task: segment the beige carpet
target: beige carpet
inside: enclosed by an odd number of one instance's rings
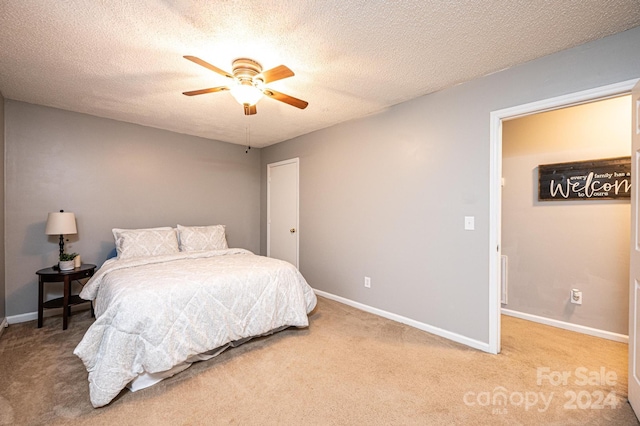
[[[188,370],[151,388],[134,393],[125,390],[108,406],[94,410],[89,402],[87,376],[81,361],[71,353],[91,322],[87,311],[74,315],[67,331],[61,331],[61,317],[46,318],[43,329],[37,329],[34,322],[9,326],[0,339],[0,424],[34,425],[49,424],[134,425],[148,424],[327,425],[410,425],[471,424],[635,425],[639,424],[626,400],[627,382],[627,346],[620,344],[503,316],[503,352],[496,357],[320,297],[318,306],[310,318],[310,328],[302,330],[287,330],[227,351],[213,360],[195,364]],[[550,382],[562,377],[563,371],[567,381]]]

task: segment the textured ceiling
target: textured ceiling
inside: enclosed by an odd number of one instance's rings
[[[638,0],[424,0],[383,1],[367,0],[284,1],[110,0],[98,1],[0,0],[0,91],[6,98],[65,109],[233,143],[246,144],[248,127],[252,146],[263,147],[348,120],[376,113],[389,106],[530,60],[640,25],[640,4]],[[192,54],[230,72],[233,58],[251,57],[268,69],[284,63],[297,75],[268,85],[274,89],[310,102],[304,111],[267,98],[258,102],[256,116],[244,116],[242,108],[227,92],[188,97],[181,92],[228,84],[225,78],[182,58]]]

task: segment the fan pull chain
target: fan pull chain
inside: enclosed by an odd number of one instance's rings
[[[247,125],[246,130],[246,142],[247,148],[245,151],[245,152],[247,155],[250,149],[251,149],[250,142],[250,129],[249,125]]]

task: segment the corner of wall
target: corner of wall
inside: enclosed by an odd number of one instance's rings
[[[1,204],[0,213],[0,240],[3,244],[0,244],[0,323],[6,324],[6,314],[5,261],[5,223],[4,225],[5,217],[5,162],[5,118],[4,109],[5,99],[0,91],[0,176],[2,181],[0,185],[0,200]],[[0,328],[0,334],[1,334],[4,327]]]

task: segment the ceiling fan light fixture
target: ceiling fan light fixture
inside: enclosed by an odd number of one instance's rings
[[[252,106],[256,104],[263,96],[263,92],[252,84],[250,81],[241,81],[231,86],[230,91],[232,95],[236,100],[239,104],[246,106]]]
[[[229,73],[199,58],[192,56],[184,56],[184,58],[225,77],[233,81],[227,86],[221,86],[204,89],[182,92],[187,96],[192,96],[229,90],[233,96],[244,108],[245,115],[256,115],[256,103],[264,96],[300,109],[304,109],[308,106],[308,102],[268,88],[266,84],[294,76],[294,72],[284,65],[280,65],[265,71],[259,63],[249,58],[239,58],[233,61],[233,72]]]

